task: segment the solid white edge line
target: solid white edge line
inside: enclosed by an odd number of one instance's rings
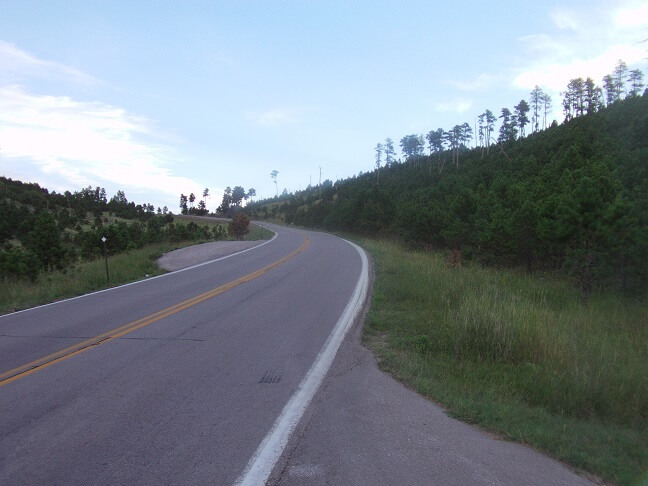
[[[118,286],[100,290],[85,294],[37,306],[6,314],[0,315],[0,319],[11,316],[63,303],[122,288],[147,282],[197,268],[206,265],[230,258],[252,250],[257,249],[273,241],[279,235],[274,230],[260,224],[254,223],[274,233],[272,238],[252,247],[221,257],[205,262],[188,267],[169,272],[156,276],[124,284]]]
[[[313,363],[295,392],[291,397],[272,427],[255,452],[244,470],[235,482],[235,486],[257,486],[265,484],[286,446],[290,437],[321,384],[330,367],[345,336],[361,310],[366,299],[369,279],[368,268],[368,260],[365,251],[354,243],[344,240],[355,248],[360,255],[362,263],[361,273],[352,296],[342,314]]]

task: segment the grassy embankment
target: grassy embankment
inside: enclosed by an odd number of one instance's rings
[[[31,307],[107,288],[105,265],[103,258],[80,263],[63,271],[57,271],[41,274],[34,283],[25,280],[13,281],[0,281],[0,314]],[[183,247],[201,243],[205,241],[186,241],[182,242],[173,242],[157,243],[109,257],[110,287],[161,274],[167,272],[157,266],[156,260],[165,253]],[[245,239],[250,240],[268,239],[273,233],[251,223],[249,233]],[[199,224],[223,224],[216,222],[207,222],[203,220]],[[177,218],[176,223],[180,224],[186,218]]]
[[[648,465],[648,300],[628,301],[608,294],[594,295],[585,306],[578,291],[565,282],[550,276],[530,275],[511,270],[484,269],[476,265],[466,265],[462,268],[448,268],[444,255],[409,251],[394,243],[362,239],[361,243],[374,257],[376,275],[375,293],[365,332],[365,341],[376,352],[382,368],[424,395],[444,405],[452,416],[494,431],[505,438],[526,443],[582,470],[602,478],[624,484],[639,482]]]

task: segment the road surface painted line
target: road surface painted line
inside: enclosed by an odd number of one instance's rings
[[[79,343],[0,374],[0,387],[53,365],[59,362],[86,351],[92,348],[123,336],[129,333],[165,318],[225,292],[239,285],[257,278],[291,259],[306,249],[310,243],[310,239],[306,236],[302,245],[296,250],[282,258],[256,271],[182,302],[162,310]]]
[[[6,314],[0,315],[0,319],[18,314],[27,312],[45,307],[56,305],[61,303],[79,299],[125,287],[140,284],[186,271],[210,264],[236,256],[261,247],[273,241],[279,235],[269,228],[259,225],[274,233],[272,238],[252,247],[221,257],[188,267],[163,274],[108,288],[92,292],[78,296],[64,299],[53,302]]]
[[[360,312],[367,297],[369,277],[367,256],[360,247],[348,241],[360,254],[362,264],[361,273],[352,296],[342,314],[313,363],[295,392],[291,397],[272,427],[251,458],[243,472],[235,482],[235,486],[257,486],[265,484],[286,446],[299,421],[325,377],[346,334]]]

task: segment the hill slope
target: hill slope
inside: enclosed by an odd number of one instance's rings
[[[249,204],[253,218],[278,217],[291,224],[371,234],[397,235],[412,245],[460,250],[463,255],[483,263],[501,266],[525,266],[529,271],[540,269],[558,270],[572,277],[587,297],[597,287],[617,288],[627,294],[646,291],[648,276],[648,246],[645,229],[648,221],[648,95],[618,101],[596,113],[579,117],[516,141],[483,149],[463,149],[456,164],[452,164],[450,152],[414,158],[373,172],[277,199]]]

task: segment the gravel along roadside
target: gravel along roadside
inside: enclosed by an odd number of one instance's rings
[[[256,246],[263,242],[257,241],[220,241],[218,242],[210,242],[179,249],[165,254],[157,260],[157,264],[166,270],[171,271],[178,270],[205,262]]]

